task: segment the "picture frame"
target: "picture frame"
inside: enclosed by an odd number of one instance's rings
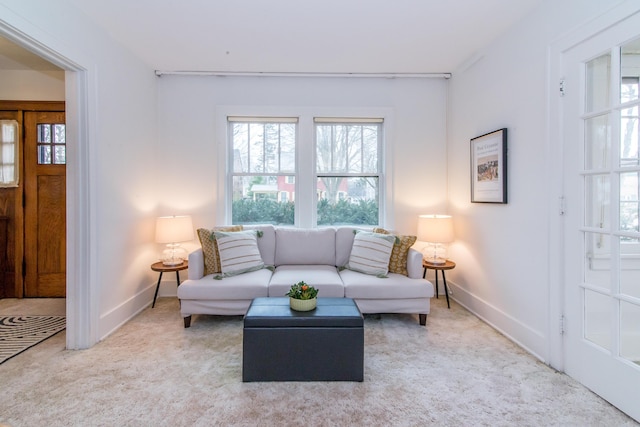
[[[508,202],[507,191],[507,128],[502,128],[474,138],[470,139],[471,166],[471,203],[492,203],[505,204]]]

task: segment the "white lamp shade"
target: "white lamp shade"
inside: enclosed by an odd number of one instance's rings
[[[448,243],[453,241],[454,237],[452,217],[448,215],[420,215],[418,223],[417,240],[433,243]]]
[[[193,240],[194,236],[193,226],[191,216],[167,216],[165,217],[158,217],[156,223],[156,234],[155,239],[157,243],[175,243]]]

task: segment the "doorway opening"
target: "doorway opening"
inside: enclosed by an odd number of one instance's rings
[[[19,46],[60,68],[65,71],[66,173],[65,191],[67,196],[65,205],[66,243],[65,253],[66,257],[66,314],[67,318],[66,345],[67,349],[78,349],[87,348],[97,342],[98,320],[97,302],[91,296],[97,294],[93,289],[96,285],[91,275],[91,250],[89,242],[91,201],[89,195],[92,182],[89,151],[88,116],[89,70],[22,32],[0,20],[0,37],[4,37]]]

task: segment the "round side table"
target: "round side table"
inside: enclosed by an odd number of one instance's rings
[[[445,263],[439,264],[435,264],[427,261],[423,259],[423,263],[422,264],[424,268],[423,278],[426,278],[427,269],[431,269],[435,270],[436,288],[436,298],[438,298],[438,271],[441,271],[447,303],[448,308],[450,308],[449,294],[445,274],[445,270],[450,270],[456,267],[456,263],[447,259]]]
[[[176,272],[177,286],[181,285],[180,284],[180,279],[179,272],[188,268],[188,261],[184,260],[181,264],[170,266],[165,265],[161,262],[156,262],[151,265],[151,269],[154,271],[159,272],[159,275],[153,301],[152,308],[154,308],[158,293],[159,287],[161,282],[162,276],[164,272]]]

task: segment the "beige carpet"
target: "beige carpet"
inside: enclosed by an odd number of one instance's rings
[[[242,324],[240,316],[229,318],[194,316],[192,327],[184,330],[176,299],[161,298],[154,309],[149,308],[104,341],[85,351],[64,351],[64,332],[0,365],[0,422],[12,426],[348,426],[634,426],[635,422],[573,380],[539,362],[455,303],[447,311],[445,299],[435,300],[426,328],[419,326],[416,316],[395,315],[367,316],[365,320],[365,381],[361,383],[337,382],[289,383],[241,383],[242,346]]]

